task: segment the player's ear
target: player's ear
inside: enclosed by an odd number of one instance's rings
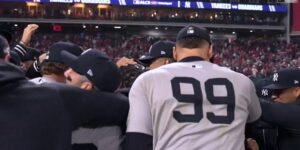
[[[4,62],[9,63],[10,61],[10,55],[9,54],[5,54],[4,58]]]
[[[93,84],[90,82],[83,82],[80,87],[81,89],[86,90],[92,90],[93,88]]]
[[[300,87],[296,87],[295,92],[296,92],[296,96],[299,97],[300,97]]]
[[[178,61],[177,60],[177,58],[176,47],[173,47],[173,56],[174,60]]]
[[[214,45],[210,44],[208,52],[208,57],[210,60],[213,56],[213,46]]]

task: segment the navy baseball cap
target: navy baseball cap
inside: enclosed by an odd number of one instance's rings
[[[121,72],[111,58],[110,58],[105,54],[97,50],[92,50],[92,49],[84,52],[78,57],[74,55],[67,51],[63,51],[61,52],[61,56],[66,64],[70,66],[73,70],[79,74],[86,76],[100,91],[114,92],[118,87],[120,85],[121,79]]]
[[[279,90],[295,87],[299,87],[300,85],[300,69],[285,69],[278,71],[279,72],[273,74],[272,79],[272,84],[269,85],[265,87],[266,89]]]
[[[155,43],[150,47],[149,52],[148,54],[144,55],[143,56],[139,58],[139,61],[145,64],[148,64],[152,62],[152,60],[159,58],[165,57],[168,58],[173,58],[173,47],[175,47],[175,43],[171,41],[165,40],[167,41],[159,41]]]
[[[255,84],[256,92],[257,96],[260,98],[266,99],[271,98],[272,94],[273,91],[270,89],[265,88],[265,86],[270,85],[272,82],[271,78],[267,77],[269,78],[264,78],[259,80],[254,83]]]
[[[27,52],[24,57],[23,60],[24,61],[28,61],[32,60],[33,61],[38,59],[38,58],[41,54],[40,50],[30,47],[27,47]]]
[[[199,26],[194,25],[190,25],[188,26],[187,26],[180,30],[178,34],[177,35],[176,41],[189,37],[197,37],[201,39],[203,39],[210,43],[211,45],[211,39],[209,33],[207,29]]]
[[[63,51],[67,51],[72,54],[76,56],[80,56],[83,51],[83,49],[77,45],[73,43],[69,42],[57,42],[50,46],[47,53],[46,61],[53,62],[62,63],[64,64],[63,58],[62,58],[60,53]]]
[[[22,61],[21,60],[21,59],[17,53],[18,52],[12,51],[10,51],[10,60],[9,61],[14,64],[18,66],[20,66]]]

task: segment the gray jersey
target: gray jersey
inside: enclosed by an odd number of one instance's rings
[[[121,146],[122,138],[121,131],[120,127],[116,126],[111,126],[113,127],[104,127],[92,129],[88,128],[79,128],[79,129],[72,132],[72,144],[92,144],[97,147],[98,150],[121,150]]]
[[[43,77],[36,77],[38,78],[34,78],[30,80],[28,80],[38,85],[40,84],[47,83],[56,83],[58,82],[54,80],[49,78]]]
[[[218,150],[244,150],[244,132],[246,122],[256,121],[261,116],[261,108],[258,99],[256,95],[254,86],[250,79],[243,75],[235,72],[227,68],[216,65],[206,61],[195,61],[191,62],[179,62],[168,65],[152,70],[141,75],[134,83],[129,94],[130,108],[128,119],[128,123],[127,132],[135,132],[147,134],[153,136],[153,149],[158,150]]]

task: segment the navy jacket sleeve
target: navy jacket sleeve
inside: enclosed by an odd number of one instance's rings
[[[261,100],[262,112],[262,120],[278,125],[282,127],[296,129],[300,129],[300,118],[299,120],[300,114],[300,105],[299,103],[287,104],[276,103],[269,101]]]
[[[26,75],[29,79],[30,78],[40,77],[41,75],[39,71],[39,68],[36,60],[34,63],[29,69],[26,73]],[[16,52],[20,58],[22,62],[23,60],[24,62],[24,56],[26,55],[27,51],[27,50],[26,46],[25,46],[21,44],[16,44],[16,46],[14,47],[12,51]]]
[[[70,116],[73,124],[73,129],[79,126],[83,126],[90,123],[98,125],[96,126],[101,126],[118,125],[122,126],[126,123],[129,107],[128,99],[124,96],[120,94],[100,92],[98,91],[88,91],[82,90],[78,88],[74,88],[66,86],[60,86],[54,85],[59,88],[59,93],[63,100],[63,104]]]
[[[23,62],[24,59],[25,54],[26,56],[27,50],[27,49],[24,45],[20,44],[16,44],[16,45],[13,49],[12,51],[15,51]]]
[[[34,61],[33,65],[28,69],[26,73],[26,77],[27,77],[31,79],[33,78],[40,77],[42,76],[40,72],[39,73],[39,68],[37,64],[37,61]]]

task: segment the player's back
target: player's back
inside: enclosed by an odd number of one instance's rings
[[[141,77],[144,87],[148,94],[146,96],[150,106],[153,130],[153,148],[156,150],[209,150],[244,150],[244,129],[247,119],[253,120],[257,119],[260,115],[261,110],[258,102],[252,82],[246,77],[227,68],[221,67],[206,61],[194,61],[192,62],[180,62],[167,65],[149,72]],[[254,110],[256,106],[257,108],[256,113]],[[250,119],[248,117],[250,110]]]

